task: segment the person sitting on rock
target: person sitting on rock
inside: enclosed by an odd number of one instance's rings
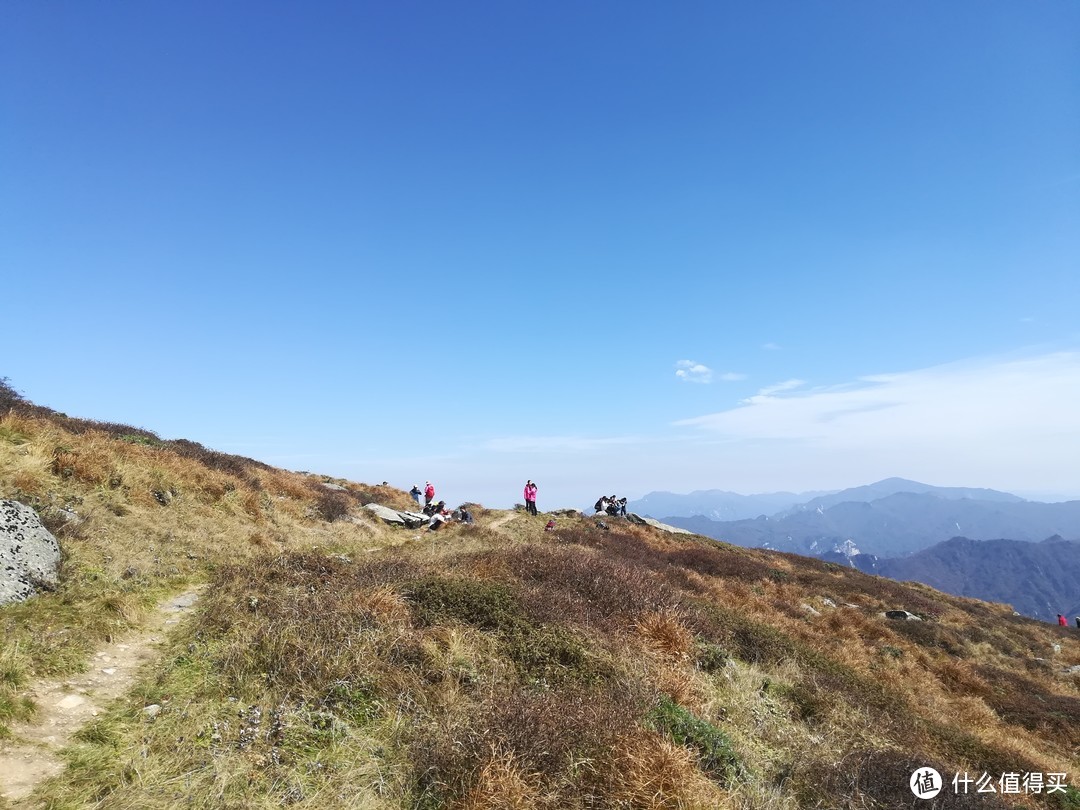
[[[549,519],[545,526],[544,531],[553,531],[555,528],[555,519]]]

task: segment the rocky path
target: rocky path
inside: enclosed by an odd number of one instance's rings
[[[28,692],[40,709],[30,723],[14,726],[11,741],[0,745],[0,796],[16,807],[40,782],[62,770],[63,763],[58,754],[70,741],[75,732],[100,713],[110,701],[126,692],[132,685],[141,666],[157,657],[159,644],[166,634],[195,603],[201,591],[200,585],[172,597],[159,605],[143,628],[100,649],[92,658],[88,671],[59,680],[43,680],[33,683]]]

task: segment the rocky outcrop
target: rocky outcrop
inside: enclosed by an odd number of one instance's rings
[[[395,510],[375,503],[371,503],[362,507],[388,524],[411,528],[418,528],[430,522],[430,518],[420,513]]]
[[[691,535],[695,533],[682,528],[668,525],[649,517],[643,517],[633,513],[628,513],[626,519],[633,524],[642,525],[647,525],[665,532],[676,534]]]
[[[60,551],[58,541],[41,523],[36,512],[31,508],[17,501],[1,500],[0,505],[0,604],[24,600],[38,591],[55,588],[59,582],[58,571],[60,560]]]

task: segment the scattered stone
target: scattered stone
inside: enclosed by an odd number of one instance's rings
[[[110,676],[116,674],[117,670],[115,667],[107,667],[109,668],[104,668],[100,671],[103,673]]]
[[[0,504],[0,604],[22,601],[40,591],[55,589],[59,583],[60,548],[56,538],[42,525],[36,511],[18,501],[2,500]]]
[[[346,487],[336,484],[328,482],[322,482],[321,486],[331,491],[344,492],[348,491]]]
[[[891,610],[884,613],[885,617],[891,619],[898,620],[919,621],[923,621],[922,618],[905,610]]]
[[[1080,665],[1075,665],[1066,668],[1062,671],[1066,674],[1075,674],[1080,673]]]
[[[822,615],[819,611],[810,605],[806,603],[802,603],[800,606],[803,610],[811,615],[816,616]]]
[[[566,517],[570,518],[575,517],[581,517],[583,516],[581,512],[575,509],[566,508],[566,509],[551,510],[548,514],[559,517]]]
[[[821,601],[824,606],[832,608],[836,608],[836,603],[829,598],[825,597],[821,597]]]
[[[158,704],[152,704],[144,707],[143,711],[147,716],[151,718],[155,718],[160,712],[162,707]]]
[[[55,704],[57,708],[64,709],[69,709],[77,707],[85,702],[85,698],[78,695],[68,695]]]

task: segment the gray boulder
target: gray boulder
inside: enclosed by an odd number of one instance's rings
[[[371,503],[362,507],[388,524],[411,528],[417,528],[427,524],[431,520],[428,516],[418,513],[395,510],[375,503]]]
[[[0,500],[0,604],[24,600],[38,591],[55,588],[59,583],[60,548],[57,540],[41,523],[36,512],[31,508],[17,501]]]
[[[381,505],[373,503],[368,503],[363,508],[369,511],[382,520],[387,523],[402,526],[406,526],[405,520],[397,511]]]
[[[627,520],[638,525],[647,525],[662,531],[674,534],[692,535],[695,533],[688,530],[666,524],[649,517],[643,517],[630,512],[627,516]]]

